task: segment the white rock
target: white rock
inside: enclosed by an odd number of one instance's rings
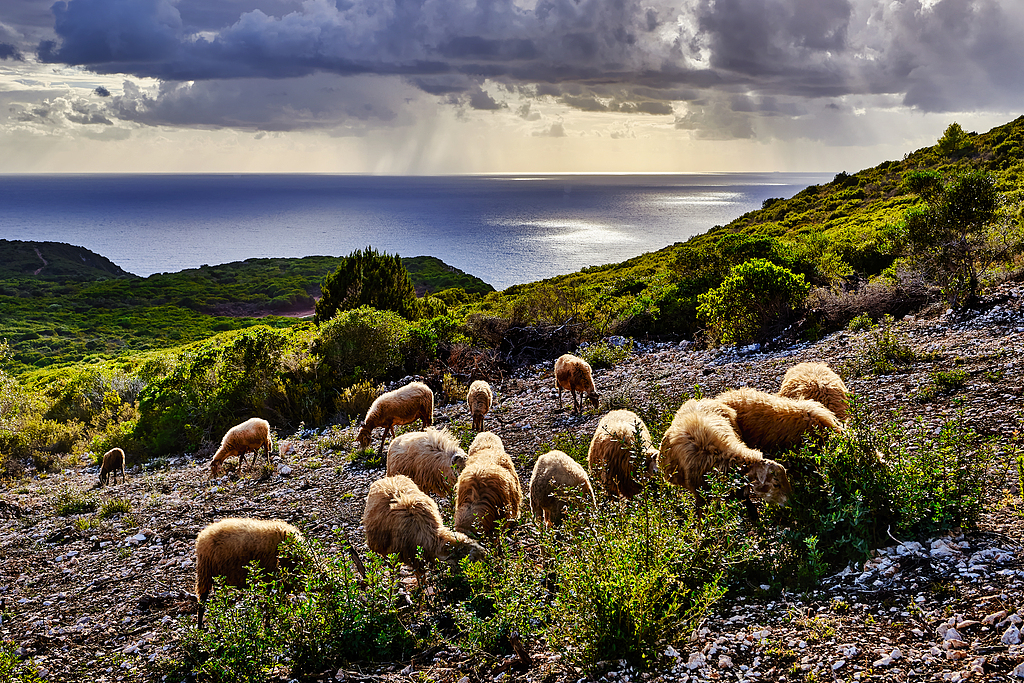
[[[945,633],[940,633],[944,641],[957,640],[963,640],[963,639],[956,629],[952,627],[946,629]]]
[[[665,649],[665,656],[670,657],[676,658],[680,657],[680,652],[670,645]]]
[[[718,665],[718,669],[723,669],[732,668],[733,664],[732,659],[726,655],[724,654],[719,656]]]
[[[706,660],[703,654],[698,651],[690,654],[686,667],[692,671],[706,666]]]
[[[283,464],[278,467],[278,474],[281,476],[286,476],[291,474],[293,470],[290,466]]]
[[[1012,676],[1024,679],[1024,661],[1016,666],[1011,673]]]
[[[832,666],[833,671],[837,671],[844,666],[845,666],[846,662],[845,660],[841,659],[833,663]]]
[[[1001,642],[1006,645],[1016,645],[1021,643],[1021,637],[1020,630],[1015,625],[1011,625],[1003,634],[1001,638]]]

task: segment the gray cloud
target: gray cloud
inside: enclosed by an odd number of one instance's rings
[[[398,76],[422,91],[474,109],[495,110],[504,104],[480,88],[486,78],[522,96],[548,98],[580,111],[669,115],[681,101],[689,104],[675,126],[708,137],[751,137],[753,117],[799,115],[810,103],[851,96],[896,95],[905,105],[926,112],[962,111],[988,107],[1020,108],[1024,103],[1024,4],[1016,0],[727,0],[539,0],[531,11],[509,0],[402,2],[395,0],[249,0],[67,0],[53,4],[55,40],[40,42],[37,54],[44,61],[85,66],[98,72],[154,77],[167,82],[159,93],[128,97],[117,103],[116,114],[140,122],[192,121],[188,125],[288,128],[327,125],[343,118],[393,120],[402,103],[374,96],[373,89],[355,87],[347,94],[362,101],[305,93],[301,111],[292,117],[288,97],[276,98],[269,80],[314,78],[317,74]]]

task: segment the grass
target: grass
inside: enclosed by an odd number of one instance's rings
[[[59,488],[53,499],[54,512],[60,516],[64,516],[94,512],[99,505],[95,495],[87,494],[69,485],[64,485]]]

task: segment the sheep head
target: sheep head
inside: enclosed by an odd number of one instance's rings
[[[749,468],[747,475],[751,482],[750,487],[750,493],[755,496],[779,505],[785,505],[792,490],[787,473],[783,465],[770,459],[764,459]]]
[[[587,392],[586,397],[590,402],[595,410],[599,409],[600,396],[597,391],[590,391],[592,392]]]
[[[456,532],[453,538],[444,543],[438,555],[438,559],[451,563],[458,563],[463,557],[468,558],[470,562],[482,560],[485,554],[483,546],[462,533]]]
[[[467,462],[467,455],[461,449],[451,455],[451,468],[457,473],[463,470]]]
[[[365,423],[360,424],[356,439],[362,449],[368,448],[372,433],[372,427],[368,427]]]

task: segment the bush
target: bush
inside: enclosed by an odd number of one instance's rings
[[[363,381],[348,387],[337,395],[335,402],[336,413],[343,414],[350,420],[361,419],[369,409],[375,399],[383,393],[383,386],[375,386],[371,381]]]
[[[321,326],[319,336],[314,342],[314,351],[331,371],[336,381],[369,380],[384,380],[404,370],[404,355],[410,340],[409,323],[398,314],[390,311],[384,311],[364,306],[356,309],[341,312]]]
[[[825,573],[850,562],[863,563],[873,549],[893,542],[889,534],[902,539],[941,532],[974,522],[982,507],[983,484],[992,453],[959,415],[943,423],[936,432],[921,421],[909,431],[898,414],[885,420],[869,421],[856,403],[848,427],[820,447],[809,445],[782,457],[794,491],[786,508],[772,509],[764,545],[773,549],[770,560],[777,563],[773,571],[777,581],[809,585]]]
[[[741,529],[737,503],[724,503],[724,489],[718,484],[705,511],[703,523],[695,523],[689,494],[656,478],[640,495],[625,504],[625,508],[603,507],[591,517],[579,517],[563,541],[553,535],[546,537],[554,574],[560,578],[548,635],[557,648],[579,663],[590,667],[602,660],[625,659],[638,668],[649,668],[659,659],[659,647],[693,627],[725,592],[724,576],[743,560],[750,549]]]
[[[299,567],[293,574],[255,580],[241,590],[217,584],[207,607],[205,632],[189,626],[181,640],[182,661],[162,663],[162,668],[181,675],[190,673],[211,681],[243,681],[264,682],[278,679],[272,672],[287,662],[293,675],[303,677],[353,661],[403,659],[410,655],[417,641],[399,617],[400,575],[396,564],[372,555],[366,558],[366,576],[364,585],[344,555],[326,556],[316,542],[307,546],[288,540],[282,548],[283,561]],[[249,576],[262,576],[255,565]],[[287,595],[294,590],[301,598]]]
[[[843,374],[854,377],[870,373],[877,375],[895,373],[899,367],[910,364],[917,357],[913,350],[896,330],[893,316],[886,315],[872,331],[863,347],[858,351],[857,355],[844,365]]]
[[[763,259],[753,259],[733,268],[721,286],[698,296],[697,315],[708,323],[708,334],[714,340],[724,343],[742,343],[755,341],[763,337],[770,326],[786,319],[791,311],[802,304],[810,291],[810,286],[803,277]]]
[[[631,339],[618,338],[615,343],[607,339],[588,346],[580,351],[579,355],[591,365],[594,370],[611,368],[628,358],[633,348],[633,343]]]
[[[98,505],[97,498],[93,495],[85,494],[81,490],[73,488],[69,485],[65,485],[58,489],[53,501],[54,510],[57,515],[63,516],[93,512],[97,509]]]

